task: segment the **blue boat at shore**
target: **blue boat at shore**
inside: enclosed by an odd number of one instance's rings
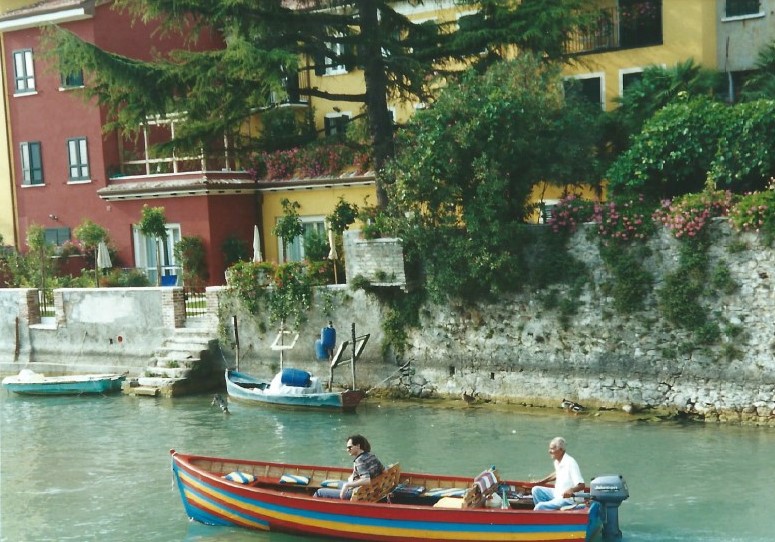
[[[47,376],[28,369],[22,369],[18,375],[5,377],[2,382],[2,387],[14,393],[28,395],[69,395],[92,394],[104,394],[119,391],[126,376],[125,374],[87,374],[81,375]]]

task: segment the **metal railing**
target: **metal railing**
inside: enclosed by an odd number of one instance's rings
[[[570,54],[579,53],[589,53],[609,50],[634,48],[661,44],[663,40],[662,11],[662,0],[648,0],[641,2],[635,2],[617,7],[601,9],[596,11],[592,21],[572,34],[566,46],[566,52]]]
[[[193,318],[202,317],[207,314],[207,305],[206,292],[201,289],[192,289],[184,288],[184,295],[186,311],[186,318]]]
[[[38,290],[39,305],[40,317],[55,317],[55,311],[53,293],[53,289],[47,288]]]

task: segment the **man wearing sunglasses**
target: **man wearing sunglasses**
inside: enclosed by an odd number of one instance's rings
[[[352,492],[356,487],[368,484],[373,478],[381,474],[384,470],[384,466],[376,456],[372,453],[370,444],[364,436],[357,434],[349,437],[346,446],[346,450],[353,459],[353,471],[347,481],[342,484],[339,488],[320,488],[315,493],[315,497],[350,499]]]

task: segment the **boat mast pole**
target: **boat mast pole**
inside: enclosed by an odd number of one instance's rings
[[[233,314],[233,324],[235,340],[235,347],[236,369],[239,373],[240,365],[240,353],[239,334],[238,329],[237,316]]]

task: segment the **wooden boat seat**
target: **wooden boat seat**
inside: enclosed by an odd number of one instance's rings
[[[350,500],[354,502],[377,502],[388,496],[399,483],[400,473],[400,467],[399,463],[394,463],[386,468],[380,475],[370,480],[369,484],[357,487],[354,489]]]
[[[492,468],[481,473],[475,478],[473,484],[464,494],[462,508],[476,508],[483,507],[487,498],[495,492],[501,482],[499,475],[496,469]]]

